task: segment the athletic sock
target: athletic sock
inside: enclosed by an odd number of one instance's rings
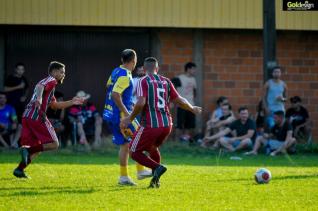
[[[27,166],[25,163],[21,161],[18,166],[17,168],[22,171],[31,163],[31,159],[29,157],[28,162]]]
[[[136,166],[137,172],[140,172],[145,170],[145,167],[137,162],[136,161]]]
[[[149,168],[154,169],[160,165],[160,164],[155,161],[149,157],[147,156],[142,152],[136,151],[138,152],[132,152],[131,155],[132,159],[133,159],[144,166],[148,167]]]
[[[120,166],[120,176],[128,176],[128,166]]]

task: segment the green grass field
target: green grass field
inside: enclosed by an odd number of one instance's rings
[[[63,150],[56,153],[43,153],[26,171],[33,178],[28,180],[14,178],[11,173],[19,159],[17,152],[0,152],[0,210],[121,210],[203,210],[318,210],[318,154],[301,154],[288,157],[283,156],[269,157],[263,155],[256,157],[246,157],[242,156],[243,160],[230,160],[230,154],[223,154],[215,153],[201,149],[175,145],[165,146],[162,151],[163,161],[169,169],[161,179],[161,189],[148,189],[149,179],[138,181],[138,187],[122,187],[117,185],[118,171],[116,153],[114,147],[103,152],[89,154],[83,153],[74,153]],[[257,185],[253,179],[253,174],[260,167],[267,167],[272,173],[273,178],[269,185]],[[136,181],[135,167],[131,160],[129,170],[131,175]]]

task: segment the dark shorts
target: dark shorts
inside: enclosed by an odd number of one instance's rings
[[[196,121],[195,116],[192,112],[179,108],[177,110],[177,128],[180,129],[194,129],[196,125]]]
[[[34,120],[26,118],[22,118],[22,125],[21,142],[21,146],[25,146],[32,147],[37,145],[51,143],[58,140],[54,129],[49,120],[47,118],[44,122],[40,120]]]
[[[153,148],[156,148],[160,146],[168,137],[171,132],[172,128],[172,126],[168,127],[152,128],[148,128],[140,127],[137,132],[135,137],[134,138],[130,143],[130,144],[129,148],[131,152],[144,151],[152,151]]]

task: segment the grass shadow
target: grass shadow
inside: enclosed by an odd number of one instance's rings
[[[38,196],[45,195],[66,194],[91,194],[100,191],[99,189],[89,188],[85,187],[81,187],[75,188],[77,187],[41,187],[37,188],[23,187],[13,187],[11,188],[0,188],[0,196],[6,197],[19,196]],[[9,192],[7,193],[2,193],[4,192]]]
[[[278,176],[276,176],[271,179],[275,181],[280,180],[295,180],[308,179],[317,178],[318,180],[318,174],[312,174],[308,175],[296,175]],[[250,181],[254,179],[252,178],[238,178],[234,179],[227,179],[213,180],[213,182],[239,182]]]

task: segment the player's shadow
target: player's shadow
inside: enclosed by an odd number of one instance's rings
[[[299,180],[304,179],[317,178],[318,180],[318,174],[311,174],[309,175],[293,175],[281,176],[277,176],[273,177],[273,180],[277,181],[280,180]],[[241,182],[250,181],[254,179],[252,178],[237,178],[233,179],[227,179],[215,180],[212,182]]]
[[[81,187],[75,188],[77,187],[41,187],[37,188],[27,187],[11,187],[9,188],[0,188],[0,196],[8,197],[17,196],[34,196],[47,195],[68,194],[91,194],[100,191],[99,189],[89,188],[85,187]]]

